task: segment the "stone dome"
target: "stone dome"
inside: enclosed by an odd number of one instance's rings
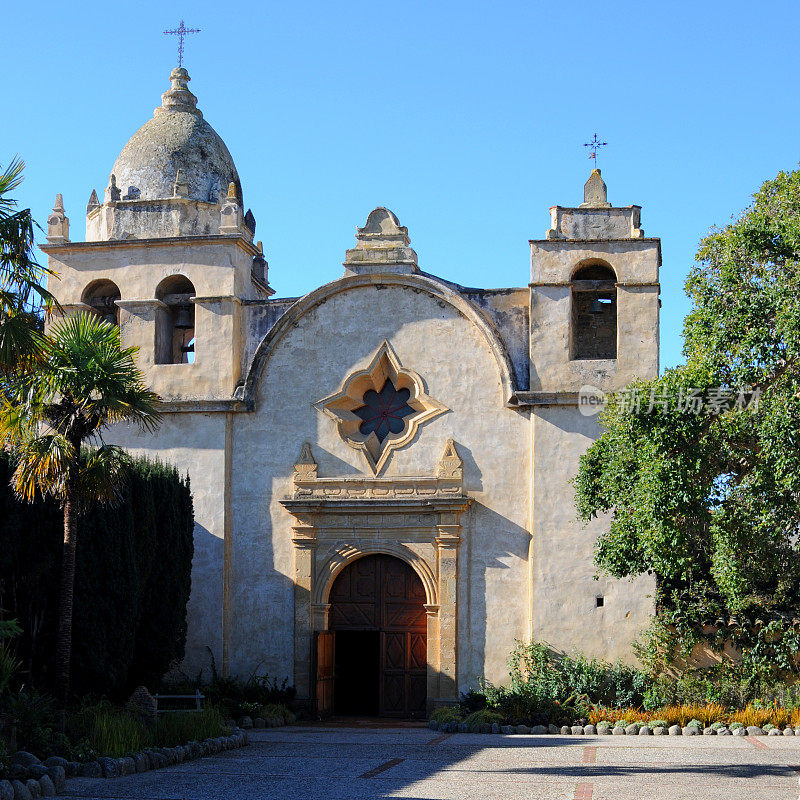
[[[240,180],[232,158],[225,144],[197,108],[197,99],[188,88],[189,75],[184,68],[175,68],[170,75],[171,88],[162,95],[162,105],[155,110],[153,117],[134,134],[122,150],[113,167],[107,200],[150,200],[181,197],[193,200],[220,203],[225,200],[230,182],[235,183],[239,204],[243,202]]]

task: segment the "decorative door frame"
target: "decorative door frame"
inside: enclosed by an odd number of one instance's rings
[[[365,555],[378,554],[392,555],[408,563],[422,581],[426,593],[427,633],[427,707],[458,700],[457,667],[457,606],[458,550],[461,528],[460,518],[472,502],[463,491],[463,466],[452,439],[448,441],[434,476],[381,478],[320,478],[309,444],[304,445],[294,472],[294,495],[281,502],[294,518],[292,527],[295,552],[294,601],[294,676],[299,697],[311,698],[314,693],[313,659],[314,633],[328,630],[329,593],[334,581],[344,567]]]

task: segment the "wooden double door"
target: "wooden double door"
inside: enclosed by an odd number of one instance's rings
[[[346,567],[337,577],[330,592],[329,630],[317,635],[317,698],[320,711],[326,713],[407,717],[423,716],[426,711],[427,674],[427,623],[424,586],[414,570],[402,560],[386,555],[373,555],[360,558]]]

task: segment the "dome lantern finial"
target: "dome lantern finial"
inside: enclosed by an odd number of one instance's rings
[[[114,163],[110,185],[106,192],[106,203],[114,202],[116,207],[92,228],[92,235],[98,240],[125,238],[159,238],[175,236],[217,234],[220,223],[220,210],[225,201],[229,184],[233,183],[238,206],[242,204],[242,188],[234,162],[224,142],[196,107],[197,99],[188,88],[189,74],[179,66],[170,73],[171,86],[163,95],[163,102],[148,121],[128,140]]]
[[[171,87],[162,96],[162,105],[155,109],[154,116],[165,111],[179,111],[191,113],[202,117],[202,113],[197,108],[197,97],[188,89],[188,83],[191,79],[186,69],[182,67],[174,68],[170,75]]]

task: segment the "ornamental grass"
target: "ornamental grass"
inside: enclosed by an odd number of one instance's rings
[[[217,708],[209,707],[200,712],[183,711],[165,713],[159,716],[154,732],[154,743],[161,747],[172,747],[185,744],[193,740],[197,741],[229,734],[231,730],[224,726],[221,714]]]
[[[791,710],[773,704],[766,707],[760,707],[750,704],[741,709],[730,709],[717,702],[707,704],[685,704],[668,706],[658,709],[649,711],[633,708],[595,708],[590,711],[587,718],[590,723],[596,725],[603,720],[612,723],[621,720],[628,724],[638,722],[666,721],[669,726],[676,724],[684,728],[693,720],[697,720],[707,728],[716,722],[739,723],[745,727],[752,726],[763,727],[769,724],[779,728],[800,726],[800,706]]]
[[[741,723],[744,727],[753,726],[762,727],[767,724],[782,728],[789,724],[790,714],[786,708],[772,706],[764,708],[758,708],[749,703],[744,709],[734,711],[727,715],[727,721],[732,723],[737,722]],[[797,712],[796,708],[792,715],[796,718]]]
[[[604,708],[592,709],[588,715],[589,722],[595,725],[601,721],[613,722],[622,720],[629,724],[635,722],[666,721],[669,726],[677,724],[684,728],[691,720],[697,720],[708,726],[717,721],[724,720],[730,716],[725,707],[717,703],[709,704],[686,704],[667,706],[656,710],[646,711],[635,708]],[[731,718],[731,721],[738,721]]]
[[[230,733],[230,729],[224,726],[219,709],[210,707],[200,712],[170,712],[160,715],[155,725],[145,725],[139,717],[121,709],[101,705],[93,709],[84,709],[83,713],[91,719],[88,746],[98,755],[119,758],[155,746],[168,747],[183,745],[190,741],[211,738]]]

